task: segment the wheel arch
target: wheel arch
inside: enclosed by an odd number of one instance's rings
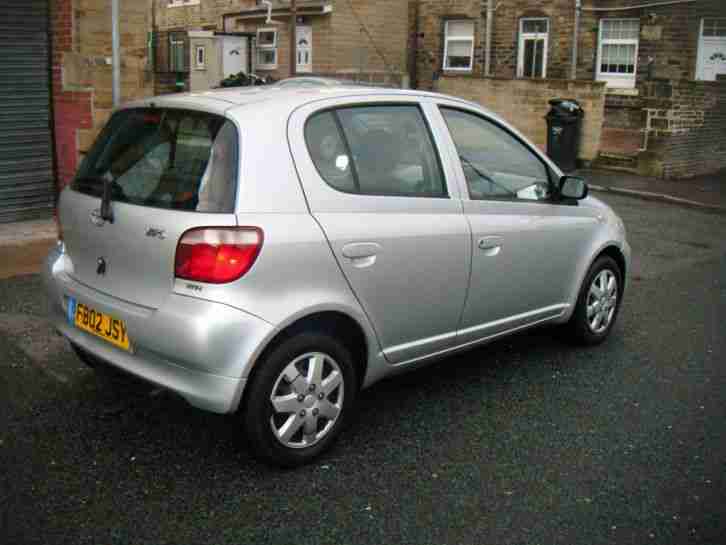
[[[300,332],[313,330],[326,333],[343,342],[350,351],[356,368],[357,380],[359,389],[364,383],[368,367],[369,354],[375,349],[375,340],[371,338],[371,334],[361,322],[346,312],[339,309],[320,309],[301,316],[294,317],[275,330],[263,345],[254,359],[247,367],[245,377],[247,384],[253,379],[260,363],[270,351],[282,341]],[[238,406],[243,406],[244,390]]]

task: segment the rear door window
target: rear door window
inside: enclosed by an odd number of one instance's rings
[[[443,172],[430,132],[420,109],[413,105],[377,105],[373,106],[361,106],[324,111],[314,115],[307,121],[305,129],[306,144],[319,174],[331,186],[338,190],[357,194],[418,197],[448,197]]]
[[[238,135],[234,124],[223,117],[208,113],[174,109],[127,109],[114,114],[83,162],[72,184],[74,190],[96,196],[102,196],[104,183],[111,183],[112,200],[143,206],[214,213],[230,213],[234,211],[238,172]]]

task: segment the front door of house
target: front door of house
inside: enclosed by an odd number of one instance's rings
[[[297,64],[296,71],[299,73],[308,73],[312,72],[312,27],[308,26],[297,26],[296,37],[297,35]]]
[[[696,79],[710,81],[715,81],[718,74],[726,74],[726,18],[702,19],[697,68]]]

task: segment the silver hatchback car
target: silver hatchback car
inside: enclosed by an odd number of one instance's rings
[[[62,238],[47,260],[44,273],[54,323],[86,364],[113,366],[177,393],[198,408],[219,413],[239,412],[252,449],[262,460],[288,467],[308,462],[331,445],[349,416],[359,390],[389,376],[538,324],[561,324],[573,338],[587,345],[602,342],[613,327],[623,297],[630,256],[623,223],[605,204],[588,195],[584,180],[567,176],[504,120],[472,103],[433,93],[338,86],[317,88],[255,88],[158,97],[129,104],[114,113],[58,202]]]

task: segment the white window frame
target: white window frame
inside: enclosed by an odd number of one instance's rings
[[[278,36],[276,28],[265,27],[267,28],[257,28],[256,52],[255,59],[257,69],[265,70],[276,69],[278,66],[277,38]],[[260,33],[272,32],[274,35],[273,45],[260,45]],[[260,51],[272,51],[274,54],[274,63],[261,63],[259,55]]]
[[[197,45],[195,48],[195,66],[197,70],[206,70],[206,47],[202,45]],[[200,59],[200,52],[201,54],[201,62]]]
[[[470,72],[473,68],[474,54],[474,46],[476,30],[476,25],[473,19],[453,19],[445,21],[444,36],[444,45],[443,70],[446,71]],[[463,43],[467,42],[471,43],[470,48],[469,57],[470,61],[468,67],[447,67],[449,42],[454,42]],[[449,23],[461,23],[463,22],[470,23],[472,26],[472,33],[471,37],[453,36],[449,36]]]
[[[634,88],[636,82],[638,66],[639,44],[639,36],[635,39],[611,39],[603,40],[603,31],[605,22],[620,21],[637,21],[640,33],[640,20],[633,18],[602,18],[599,22],[597,52],[596,80],[606,82],[607,87],[622,88]],[[625,74],[605,72],[601,72],[603,45],[635,45],[634,62],[634,70],[633,74]]]
[[[180,7],[184,7],[188,6],[199,5],[201,0],[169,0],[167,7],[171,8]]]
[[[549,33],[550,29],[549,18],[543,17],[528,17],[520,19],[518,45],[517,77],[524,77],[524,44],[527,39],[544,39],[542,76],[535,79],[543,79],[547,77],[548,52],[549,40]],[[542,33],[524,33],[524,22],[543,21],[546,23],[546,32]]]

